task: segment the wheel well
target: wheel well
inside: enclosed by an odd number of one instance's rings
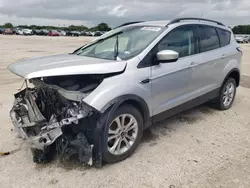
[[[123,101],[120,105],[120,106],[125,104],[129,104],[133,106],[139,111],[142,116],[144,127],[145,128],[149,126],[150,125],[149,120],[149,114],[148,109],[144,109],[148,107],[146,107],[138,101],[137,100],[130,99]]]
[[[237,88],[238,87],[240,83],[240,75],[238,71],[236,70],[234,70],[230,72],[226,78],[226,79],[230,77],[235,79],[236,83]]]

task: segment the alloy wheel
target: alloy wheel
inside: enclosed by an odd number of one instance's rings
[[[222,101],[224,106],[226,107],[230,105],[231,105],[232,102],[234,97],[235,91],[235,87],[233,83],[229,83],[225,88],[223,95]]]
[[[109,126],[108,135],[108,150],[111,154],[116,155],[121,155],[128,151],[132,146],[136,140],[138,133],[138,123],[135,117],[130,114],[121,114],[112,121]]]

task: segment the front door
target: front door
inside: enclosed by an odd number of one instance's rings
[[[169,109],[179,105],[192,99],[192,94],[193,90],[192,85],[192,74],[193,66],[200,61],[199,59],[200,55],[196,55],[198,52],[198,41],[196,35],[196,26],[181,26],[170,31],[157,45],[154,50],[156,53],[163,50],[173,50],[179,53],[179,58],[176,62],[168,63],[160,63],[159,65],[155,65],[151,67],[152,75],[150,79],[152,86],[152,99],[153,115],[156,115]]]

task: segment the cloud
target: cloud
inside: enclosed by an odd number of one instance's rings
[[[120,5],[116,6],[108,12],[108,15],[119,17],[123,17],[127,14],[125,13],[128,13],[128,9],[124,8],[123,5]]]
[[[147,20],[168,20],[181,16],[193,16],[200,17],[202,14],[204,18],[215,19],[231,26],[241,24],[248,24],[250,15],[250,0],[91,0],[52,0],[24,0],[20,1],[12,0],[0,0],[0,24],[9,21],[13,21],[14,24],[52,24],[56,25],[61,24],[83,24],[90,26],[103,22],[109,23],[112,27],[128,21]]]

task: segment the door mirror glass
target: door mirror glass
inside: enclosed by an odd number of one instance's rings
[[[163,50],[157,53],[157,61],[160,63],[166,63],[175,62],[177,61],[179,57],[179,53],[175,51],[171,50]]]

